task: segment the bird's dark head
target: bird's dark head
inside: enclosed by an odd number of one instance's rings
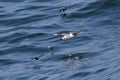
[[[77,32],[71,32],[72,35],[77,35]]]

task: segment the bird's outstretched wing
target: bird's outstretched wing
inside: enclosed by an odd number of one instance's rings
[[[51,35],[53,36],[59,36],[59,34],[55,34],[57,33],[53,34]]]
[[[83,32],[87,32],[87,30],[81,30],[77,31],[77,33]]]
[[[58,34],[56,33],[51,35],[56,36],[63,36],[69,33],[62,33]]]

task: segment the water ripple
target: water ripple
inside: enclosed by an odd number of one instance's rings
[[[36,0],[0,0],[0,69],[0,74],[1,72],[0,79],[3,80],[77,80],[81,79],[82,80],[120,80],[120,66],[119,68],[120,60],[120,56],[119,51],[120,45],[120,27],[119,29],[120,21],[120,9],[119,11],[120,5],[119,6],[120,0],[75,0]],[[64,41],[60,40],[60,36],[52,36],[52,34],[73,31],[78,31],[80,30],[84,30],[86,31],[79,34],[73,38]],[[67,7],[65,12],[66,16],[61,16],[60,9],[65,6]],[[33,57],[37,57],[43,55],[37,60],[33,60]]]

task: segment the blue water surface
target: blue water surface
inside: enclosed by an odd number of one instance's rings
[[[120,0],[0,0],[0,80],[120,80]],[[55,37],[50,34],[57,33],[73,31],[78,31],[80,30],[85,30],[73,38],[63,41],[59,39],[61,37]],[[67,15],[63,16],[59,10],[65,6],[68,7],[64,13]],[[79,59],[74,59],[69,57],[65,57],[65,55],[71,55],[81,58]],[[40,55],[44,55],[38,60],[33,60],[32,58]],[[54,49],[49,49],[48,46],[50,46]]]

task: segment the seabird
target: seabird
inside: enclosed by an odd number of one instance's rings
[[[42,57],[44,55],[41,55],[39,56],[34,57],[31,59],[35,60],[39,60],[41,56]]]
[[[80,31],[76,32],[72,32],[64,33],[57,34],[53,34],[53,36],[64,36],[59,39],[64,40],[65,40],[75,37]]]
[[[50,50],[52,50],[54,48],[51,46],[46,47]]]
[[[61,11],[59,12],[64,13],[64,11],[68,8],[65,6],[59,10]]]
[[[66,54],[62,57],[65,59],[70,59],[79,60],[81,57],[73,55],[74,54]]]

